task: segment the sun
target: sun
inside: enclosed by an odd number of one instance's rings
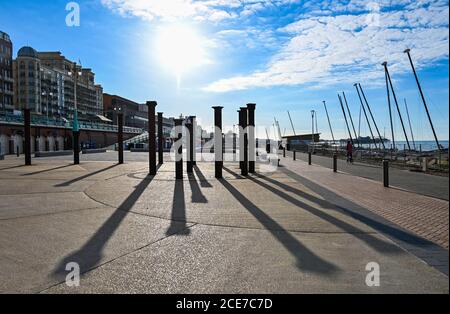
[[[156,46],[159,62],[176,76],[178,86],[180,83],[181,77],[196,67],[200,66],[209,62],[206,56],[202,39],[191,27],[184,25],[172,25],[160,28],[157,35]]]

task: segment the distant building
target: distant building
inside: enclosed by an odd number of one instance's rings
[[[77,66],[77,72],[82,73],[77,79],[77,105],[79,118],[89,120],[101,114],[102,116],[103,106],[100,95],[104,94],[101,85],[95,84],[95,73],[89,68],[82,68],[81,66]],[[63,78],[64,89],[62,88],[67,97],[64,97],[64,104],[67,104],[67,107],[72,109],[65,110],[64,114],[68,117],[72,119],[74,106],[74,75],[73,70],[74,62],[67,59],[59,52],[39,52],[38,56],[42,63],[42,66],[52,70],[57,73],[56,77],[60,74]]]
[[[37,53],[32,47],[22,47],[18,52],[17,58],[13,63],[13,72],[15,88],[14,89],[14,103],[15,109],[21,110],[24,108],[28,108],[35,113],[41,113],[41,73],[40,61],[38,58]]]
[[[124,124],[125,126],[141,128],[148,129],[148,108],[146,104],[140,104],[128,99],[122,97],[117,95],[112,95],[104,92],[103,97],[103,104],[104,116],[113,121],[114,124],[117,124],[117,112],[120,107],[124,115]],[[170,132],[174,126],[174,118],[163,118],[163,132],[166,137],[170,137]],[[158,121],[155,117],[157,126]]]
[[[287,150],[298,149],[303,149],[313,142],[313,136],[314,138],[314,142],[316,143],[320,141],[320,133],[315,133],[314,135],[312,134],[293,135],[289,136],[284,136],[282,137],[283,141],[283,145],[286,145]]]
[[[12,111],[14,108],[13,104],[14,94],[13,87],[12,50],[13,46],[11,41],[9,35],[1,31],[0,32],[0,111]]]
[[[80,120],[92,120],[96,117],[102,114],[102,97],[103,91],[101,86],[95,83],[94,79],[95,75],[91,69],[87,69],[77,65],[74,72],[75,63],[67,59],[59,52],[38,52],[31,47],[23,47],[18,52],[17,57],[13,63],[14,83],[15,81],[14,104],[16,109],[21,110],[27,107],[34,113],[48,116],[50,118],[63,118],[72,119],[74,114],[75,106],[74,98],[75,86],[74,74],[79,74],[77,78],[77,100],[78,116]]]

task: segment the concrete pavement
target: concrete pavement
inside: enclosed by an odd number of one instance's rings
[[[290,175],[288,165],[276,172],[242,179],[235,164],[225,162],[224,179],[214,180],[214,165],[200,161],[193,174],[180,181],[174,181],[174,163],[165,163],[155,177],[148,177],[148,162],[129,162],[121,166],[108,161],[85,161],[74,167],[63,159],[33,159],[34,166],[23,168],[15,158],[0,162],[0,292],[89,293],[300,293],[306,292],[343,293],[448,293],[448,277],[405,249],[374,225],[349,213],[347,209],[327,198],[320,189]],[[83,274],[78,288],[65,285],[65,267],[68,262],[79,262]],[[368,287],[365,282],[367,272],[365,268],[370,261],[380,264],[381,287]]]

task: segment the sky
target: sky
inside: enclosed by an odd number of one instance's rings
[[[326,101],[335,138],[347,138],[347,130],[337,94],[345,91],[356,129],[359,123],[360,101],[353,84],[361,83],[382,135],[391,136],[383,62],[387,61],[402,116],[409,132],[405,106],[407,102],[415,140],[432,140],[433,136],[407,56],[402,51],[410,49],[439,139],[448,141],[449,127],[449,1],[431,0],[366,1],[358,0],[334,1],[264,0],[77,0],[80,10],[80,26],[67,26],[67,15],[75,11],[65,9],[69,1],[0,0],[0,29],[11,36],[15,55],[22,46],[29,45],[39,51],[60,51],[71,60],[80,60],[83,66],[92,68],[105,92],[119,95],[140,103],[152,100],[158,101],[157,110],[168,116],[196,115],[204,127],[214,124],[212,106],[223,105],[223,125],[230,129],[237,121],[237,110],[248,103],[257,103],[256,122],[274,136],[274,118],[279,121],[281,134],[293,134],[287,111],[290,111],[296,134],[311,132],[311,110],[316,110],[318,127],[322,138],[332,139],[322,101]],[[397,111],[393,106],[395,140],[404,139]],[[363,114],[361,120],[361,136],[370,134]],[[266,135],[260,128],[259,136]]]

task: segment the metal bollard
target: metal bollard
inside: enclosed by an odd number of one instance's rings
[[[336,172],[337,172],[337,154],[333,154],[333,171]]]
[[[286,149],[287,148],[283,147],[283,156],[285,159],[286,155]]]
[[[422,160],[422,170],[423,172],[427,172],[428,170],[428,159],[427,157],[423,157]]]
[[[308,164],[311,165],[312,163],[312,153],[310,152],[308,152]]]
[[[389,187],[389,161],[387,160],[383,160],[382,165],[383,163],[383,183],[384,187]]]
[[[19,146],[17,146],[16,149],[16,156],[19,157],[20,157],[20,153]]]
[[[293,154],[293,159],[295,162],[296,158],[296,152],[294,149]]]

